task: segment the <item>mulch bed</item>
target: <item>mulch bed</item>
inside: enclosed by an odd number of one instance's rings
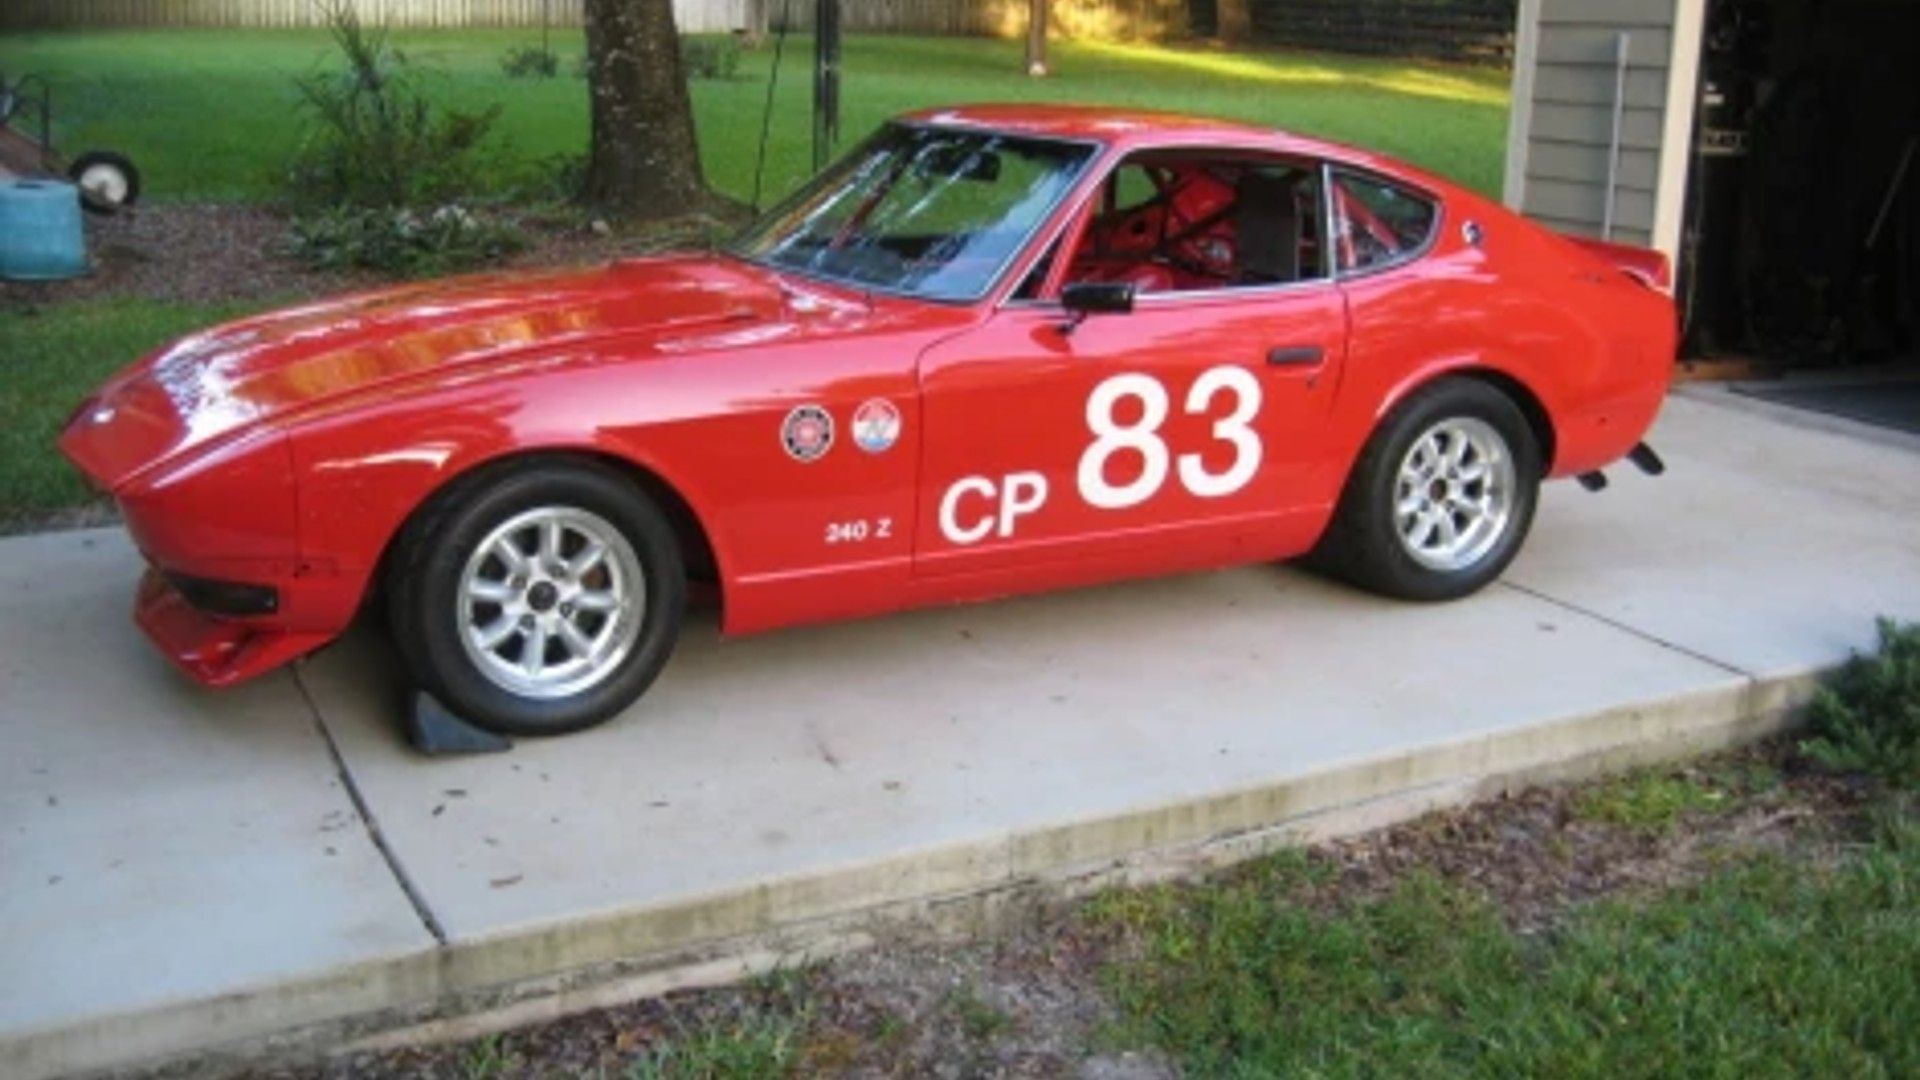
[[[8,303],[42,305],[103,299],[142,299],[178,303],[213,304],[340,291],[377,279],[308,270],[284,253],[288,223],[279,213],[261,206],[235,203],[186,204],[156,203],[111,217],[86,217],[88,249],[94,272],[70,281],[0,284]]]
[[[707,1028],[734,1029],[776,1016],[793,1017],[800,1058],[796,1075],[867,1077],[1081,1077],[1120,1080],[1173,1076],[1171,1067],[1147,1055],[1087,1053],[1114,1014],[1099,990],[1101,964],[1111,943],[1076,914],[1073,903],[1052,903],[1021,913],[960,942],[898,929],[874,947],[754,985],[684,993],[595,1011],[480,1041],[348,1055],[302,1066],[252,1073],[259,1080],[446,1077],[618,1076],[647,1049]],[[1696,881],[1744,855],[1783,851],[1814,862],[1833,859],[1862,832],[1873,791],[1861,783],[1806,769],[1783,742],[1671,769],[1671,774],[1726,790],[1726,805],[1686,812],[1669,828],[1651,828],[1598,821],[1580,808],[1581,786],[1540,787],[1310,849],[1307,857],[1327,872],[1293,899],[1330,910],[1385,895],[1414,873],[1432,874],[1485,895],[1520,932],[1546,931],[1578,906],[1602,898],[1665,889]]]
[[[1671,769],[1671,775],[1710,786],[1731,788],[1725,810],[1686,813],[1671,830],[1629,826],[1584,817],[1577,808],[1579,786],[1538,787],[1449,812],[1430,815],[1385,831],[1323,845],[1314,851],[1339,869],[1319,900],[1330,905],[1384,896],[1410,874],[1423,871],[1489,896],[1513,928],[1526,933],[1548,930],[1574,907],[1605,897],[1683,887],[1743,856],[1788,852],[1821,858],[1852,833],[1874,790],[1861,780],[1809,769],[1785,744],[1777,744]],[[1744,792],[1724,778],[1754,772],[1777,778],[1777,785]]]
[[[0,282],[0,305],[37,306],[103,299],[144,299],[173,303],[214,304],[297,300],[377,286],[391,280],[375,273],[316,270],[299,263],[287,250],[289,223],[284,213],[266,204],[226,203],[151,203],[113,217],[87,216],[88,248],[94,272],[70,281],[36,283]],[[511,211],[503,214],[526,234],[528,247],[500,264],[503,268],[590,264],[661,248],[698,231],[690,225],[625,234],[576,214],[544,211]]]

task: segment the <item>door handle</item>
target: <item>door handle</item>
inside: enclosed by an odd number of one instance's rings
[[[1312,366],[1320,364],[1324,358],[1324,349],[1319,346],[1282,346],[1273,348],[1267,353],[1266,362],[1272,366]]]

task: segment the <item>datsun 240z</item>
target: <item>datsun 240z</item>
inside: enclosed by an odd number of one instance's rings
[[[251,317],[190,336],[132,365],[81,405],[59,439],[64,454],[114,498],[148,566],[135,618],[163,652],[200,682],[221,686],[256,676],[333,640],[368,603],[382,603],[410,678],[457,716],[500,733],[559,733],[606,720],[642,694],[674,649],[691,581],[712,583],[726,634],[1189,569],[1302,556],[1369,590],[1419,601],[1465,596],[1499,576],[1527,535],[1542,478],[1593,474],[1624,455],[1657,466],[1641,442],[1667,390],[1677,336],[1665,258],[1651,251],[1562,237],[1441,179],[1376,154],[1255,127],[1166,114],[1042,105],[925,110],[890,123],[719,251],[411,285]]]

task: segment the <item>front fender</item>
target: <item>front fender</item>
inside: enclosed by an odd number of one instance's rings
[[[402,527],[433,495],[474,470],[517,456],[552,453],[582,454],[610,460],[647,475],[672,491],[686,506],[707,536],[717,568],[724,570],[730,553],[701,517],[709,495],[648,442],[649,431],[665,432],[691,421],[652,416],[644,406],[623,411],[609,406],[610,394],[587,373],[570,377],[548,372],[536,393],[510,385],[475,383],[363,409],[308,424],[291,434],[293,470],[299,493],[298,543],[305,558],[328,566],[340,582],[342,624],[353,616]]]

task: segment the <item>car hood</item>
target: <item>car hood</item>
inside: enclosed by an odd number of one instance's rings
[[[469,374],[484,366],[590,354],[597,345],[617,342],[623,356],[639,356],[725,333],[728,341],[748,340],[807,322],[859,323],[870,306],[856,296],[789,283],[761,267],[713,255],[624,260],[593,269],[479,276],[412,285],[287,309],[213,328],[165,347],[119,374],[79,408],[61,438],[61,449],[99,484],[109,490],[165,461],[245,431],[412,382]]]

